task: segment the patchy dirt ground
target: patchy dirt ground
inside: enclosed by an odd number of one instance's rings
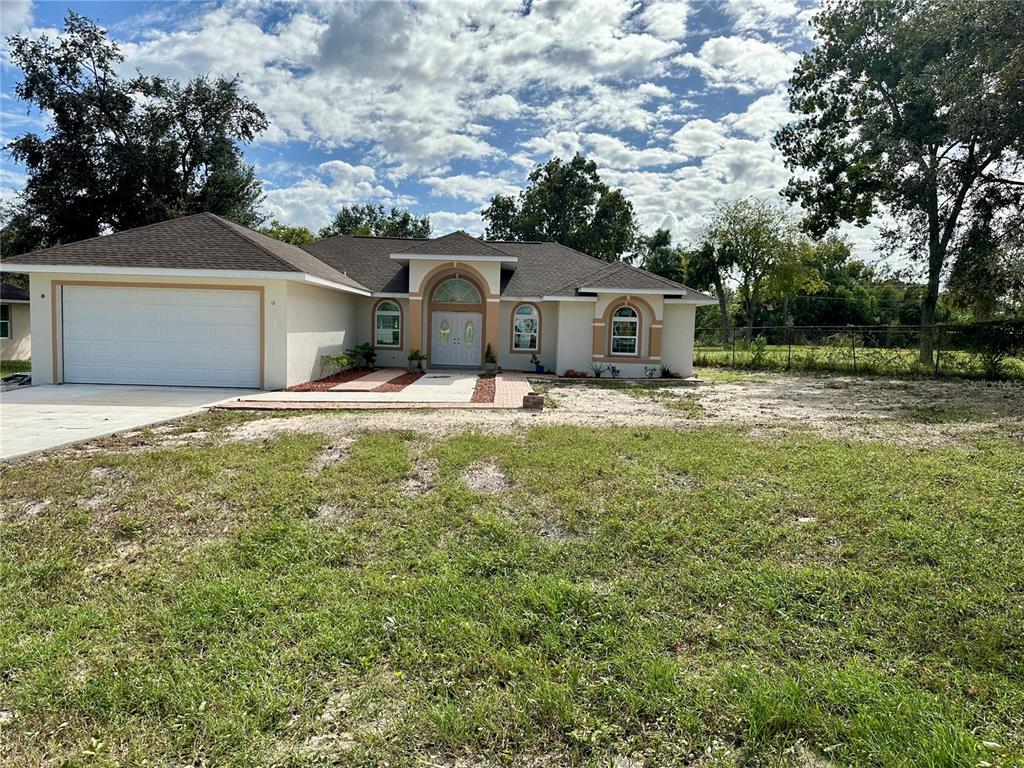
[[[309,431],[341,436],[366,429],[411,429],[438,437],[457,431],[474,428],[490,433],[511,434],[532,426],[568,424],[602,426],[691,426],[715,424],[748,427],[755,436],[809,430],[834,439],[895,441],[904,444],[926,446],[954,443],[994,430],[1024,441],[1024,388],[1021,384],[766,374],[749,376],[742,381],[658,384],[655,397],[646,385],[617,384],[542,384],[552,405],[538,414],[519,411],[427,411],[328,412],[288,417],[260,418],[228,429],[228,435],[235,440],[263,439],[288,431]],[[673,400],[694,399],[700,408],[673,408]]]
[[[344,458],[352,440],[363,431],[412,430],[432,439],[471,429],[493,434],[519,434],[533,426],[571,425],[693,428],[716,424],[748,429],[751,436],[768,438],[806,431],[839,440],[877,440],[922,447],[968,443],[981,436],[996,434],[1024,442],[1024,384],[954,380],[898,379],[787,374],[725,374],[709,369],[706,380],[698,382],[592,382],[586,383],[536,382],[546,396],[547,405],[541,413],[516,410],[365,410],[308,412],[295,415],[233,412],[226,428],[196,428],[191,421],[174,422],[149,430],[131,432],[63,449],[59,453],[90,453],[103,450],[144,451],[154,446],[196,445],[225,440],[263,440],[288,432],[321,433],[331,437],[332,446],[309,470],[312,475]],[[429,467],[414,483],[430,487]]]

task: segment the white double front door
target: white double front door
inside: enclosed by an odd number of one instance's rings
[[[431,364],[438,366],[450,366],[472,368],[479,368],[481,365],[482,313],[463,312],[433,311],[432,322]]]

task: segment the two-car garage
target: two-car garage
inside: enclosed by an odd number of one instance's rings
[[[260,288],[208,288],[176,286],[107,285],[82,283],[55,284],[54,302],[59,302],[57,352],[65,383],[87,383],[235,387],[256,388],[261,387],[262,325]]]

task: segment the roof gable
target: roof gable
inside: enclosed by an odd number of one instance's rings
[[[457,256],[487,256],[506,257],[510,255],[493,247],[483,240],[472,237],[460,230],[446,235],[425,241],[417,241],[395,252],[408,254],[412,256],[436,256],[440,257]]]

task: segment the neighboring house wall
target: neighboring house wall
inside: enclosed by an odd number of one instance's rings
[[[666,303],[664,310],[664,326],[662,346],[662,363],[676,373],[687,378],[693,374],[693,355],[695,316],[696,306],[692,304],[680,304]]]
[[[31,357],[30,316],[31,312],[29,303],[11,303],[5,304],[8,308],[10,322],[9,325],[10,337],[0,339],[0,360],[27,360]]]
[[[287,309],[287,372],[286,387],[320,378],[320,356],[324,354],[336,354],[358,343],[358,316],[363,297],[359,297],[324,288],[296,283],[287,283],[286,295]]]
[[[60,301],[52,302],[54,284],[61,281],[115,284],[138,284],[155,287],[166,287],[186,285],[194,287],[225,285],[255,287],[263,287],[264,335],[264,389],[275,389],[287,386],[288,283],[282,280],[249,280],[179,276],[157,276],[101,274],[33,273],[30,277],[32,374],[34,384],[58,383],[61,379],[59,345]],[[58,371],[53,370],[53,319],[58,330],[57,347]],[[325,291],[336,297],[343,294]]]
[[[500,304],[500,325],[499,348],[497,352],[498,363],[502,368],[512,370],[533,371],[534,367],[530,362],[533,352],[520,352],[512,350],[512,330],[513,312],[524,302],[517,300],[503,300]],[[540,318],[540,351],[536,354],[548,372],[554,372],[557,364],[560,306],[560,302],[527,302],[539,308]]]

